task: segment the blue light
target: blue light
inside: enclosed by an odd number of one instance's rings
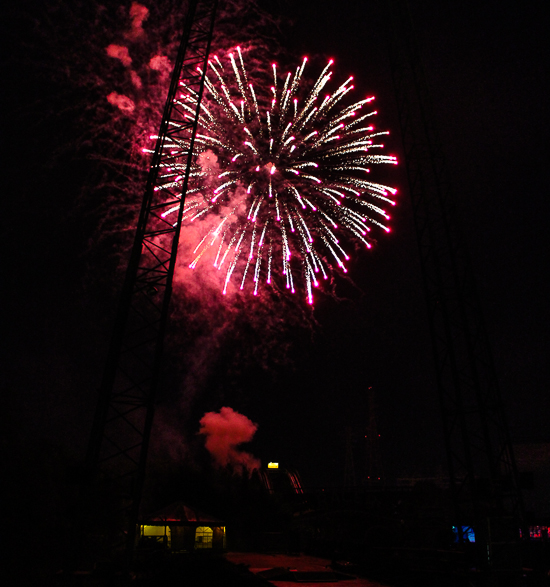
[[[463,542],[475,543],[475,532],[471,526],[461,526],[462,530],[462,536]],[[452,529],[455,544],[459,542],[459,534],[457,526],[453,526]]]

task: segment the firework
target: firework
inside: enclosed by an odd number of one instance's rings
[[[370,249],[374,241],[370,231],[381,229],[389,233],[386,205],[394,205],[395,189],[369,180],[370,166],[380,164],[397,164],[396,157],[381,154],[380,137],[389,133],[375,131],[371,121],[376,112],[369,109],[373,96],[346,106],[346,98],[353,88],[351,77],[330,93],[322,95],[332,76],[332,59],[312,84],[304,76],[307,58],[294,71],[280,78],[276,63],[270,66],[271,83],[257,82],[246,68],[241,47],[237,48],[220,60],[216,55],[210,60],[196,140],[196,155],[190,177],[183,217],[186,222],[204,222],[205,231],[195,248],[190,268],[194,269],[208,258],[222,274],[223,294],[232,282],[242,289],[250,288],[255,296],[265,286],[282,285],[292,292],[303,291],[309,304],[313,304],[313,289],[334,272],[347,273],[348,250],[353,242]],[[184,178],[185,160],[176,139],[169,139],[164,148],[171,157],[161,172],[162,187],[173,189]],[[177,99],[180,107],[187,110],[192,120],[191,90],[183,85]],[[176,215],[179,205],[175,204],[164,216]]]

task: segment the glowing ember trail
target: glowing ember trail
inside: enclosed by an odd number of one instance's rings
[[[389,132],[376,132],[370,121],[376,112],[369,109],[373,96],[343,107],[340,102],[353,89],[352,76],[331,93],[320,96],[332,75],[330,60],[313,85],[303,78],[307,58],[292,72],[279,79],[276,64],[270,64],[265,72],[255,73],[256,85],[246,69],[241,49],[237,48],[221,59],[216,55],[210,60],[196,141],[196,155],[190,177],[183,218],[187,222],[215,219],[205,225],[205,231],[194,252],[191,268],[208,259],[224,274],[221,280],[224,295],[232,282],[241,289],[248,287],[256,296],[265,285],[276,283],[294,293],[298,289],[304,293],[309,304],[313,304],[313,290],[334,271],[347,272],[346,262],[350,259],[345,246],[358,241],[369,249],[372,245],[371,229],[389,231],[385,206],[394,204],[395,189],[369,180],[370,165],[398,163],[394,156],[379,154],[383,146],[378,139]],[[173,189],[183,178],[186,154],[174,139],[163,145],[169,161],[165,164],[162,188]],[[182,87],[177,99],[192,119],[189,88]],[[203,164],[201,155],[215,155],[216,170]],[[177,201],[174,208],[165,213],[176,221]],[[261,74],[270,75],[272,86]]]

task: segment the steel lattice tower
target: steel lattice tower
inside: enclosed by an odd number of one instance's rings
[[[87,454],[88,495],[94,515],[100,510],[107,521],[111,524],[105,546],[111,549],[126,546],[133,549],[155,402],[161,371],[161,359],[183,212],[207,64],[211,43],[217,5],[217,0],[191,0],[183,26],[183,32],[149,174],[135,237],[106,364]],[[163,211],[179,206],[177,221],[173,223],[163,219]],[[164,171],[171,166],[178,166],[184,178],[176,182]],[[183,83],[189,90],[182,97],[180,87]]]
[[[392,27],[389,37],[391,65],[418,244],[435,362],[437,384],[444,425],[444,433],[455,512],[455,522],[458,527],[473,525],[480,542],[487,547],[482,562],[492,583],[519,581],[519,530],[522,518],[522,502],[507,424],[505,420],[499,386],[471,266],[463,238],[458,229],[452,196],[452,188],[443,152],[433,124],[430,97],[406,0],[393,0],[388,3]]]

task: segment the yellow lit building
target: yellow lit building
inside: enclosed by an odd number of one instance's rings
[[[144,547],[162,547],[172,552],[209,551],[222,551],[226,549],[226,539],[225,522],[205,514],[180,502],[177,502],[149,516],[144,516],[139,523],[140,545]]]

